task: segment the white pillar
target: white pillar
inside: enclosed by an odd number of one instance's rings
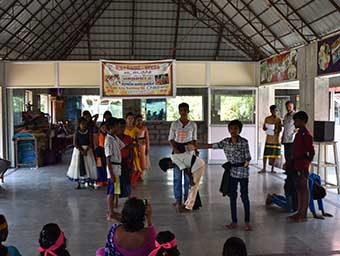
[[[258,92],[258,105],[257,110],[258,122],[258,146],[257,150],[258,154],[258,159],[262,159],[266,135],[262,128],[264,123],[265,118],[270,115],[270,109],[269,111],[270,106],[275,104],[275,90],[273,86],[267,85],[269,86],[263,86],[259,87]]]
[[[329,103],[328,78],[317,78],[317,43],[315,42],[311,44],[301,48],[298,51],[298,78],[300,82],[300,109],[308,113],[309,119],[308,125],[307,125],[311,132],[313,132],[313,124],[314,120],[319,120],[324,121],[329,120]]]
[[[6,129],[6,116],[7,110],[6,112],[7,106],[6,107],[7,102],[6,97],[5,77],[5,64],[4,62],[0,62],[0,96],[1,100],[0,109],[0,129],[1,133],[0,140],[0,157],[2,158],[6,158],[6,149],[7,133],[5,127]]]

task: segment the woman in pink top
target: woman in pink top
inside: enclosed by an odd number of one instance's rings
[[[152,224],[151,216],[152,212],[151,205],[146,202],[148,201],[134,198],[127,200],[122,211],[121,224],[113,224],[108,234],[105,248],[98,249],[96,255],[99,256],[144,256],[149,254],[155,247],[156,231]],[[147,222],[147,227],[145,227],[145,219]]]

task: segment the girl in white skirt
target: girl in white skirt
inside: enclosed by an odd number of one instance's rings
[[[88,183],[89,187],[94,188],[93,185],[97,178],[96,164],[92,148],[92,135],[88,128],[88,124],[85,118],[81,117],[78,122],[78,128],[75,134],[74,139],[74,148],[71,163],[68,170],[67,175],[68,178],[73,181],[77,182],[76,190],[81,188],[81,184]]]

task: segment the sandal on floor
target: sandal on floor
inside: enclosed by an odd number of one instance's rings
[[[257,172],[260,174],[263,173],[266,173],[266,170],[263,169]]]
[[[246,225],[245,223],[244,230],[247,231],[252,231],[252,227],[248,222]]]
[[[237,223],[231,223],[224,226],[229,229],[234,229],[238,228],[238,227]]]

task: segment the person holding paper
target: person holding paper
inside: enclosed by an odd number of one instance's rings
[[[271,115],[265,118],[263,129],[266,133],[266,140],[264,153],[263,160],[263,169],[258,173],[266,173],[266,170],[267,158],[269,158],[271,162],[272,166],[271,172],[275,174],[274,168],[276,159],[281,157],[281,146],[279,142],[279,136],[282,129],[282,125],[281,120],[277,115],[277,107],[273,104],[270,108]]]

